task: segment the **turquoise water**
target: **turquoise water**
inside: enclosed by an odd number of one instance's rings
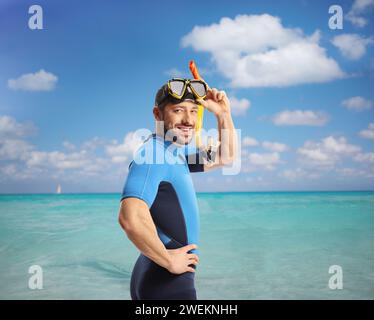
[[[201,222],[200,264],[196,276],[198,299],[374,299],[374,192],[262,192],[258,193],[208,193],[198,194]],[[132,267],[138,254],[117,223],[118,204],[119,194],[74,194],[68,195],[0,195],[0,299],[129,299],[129,284]],[[35,264],[43,267],[43,290],[32,290],[28,289],[28,268]],[[340,265],[343,270],[343,290],[331,290],[328,286],[329,275],[328,270],[331,265]]]

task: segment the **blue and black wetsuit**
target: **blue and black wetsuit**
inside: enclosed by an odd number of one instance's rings
[[[130,163],[128,176],[123,191],[121,199],[132,197],[141,199],[148,205],[153,220],[156,226],[159,237],[167,249],[174,249],[190,244],[199,244],[199,216],[196,196],[190,172],[203,172],[203,164],[199,162],[199,157],[193,157],[193,165],[187,160],[191,157],[186,155],[185,148],[180,147],[153,134],[136,153],[134,160]],[[131,280],[131,296],[133,300],[154,299],[196,299],[196,292],[194,284],[194,273],[188,272],[178,275],[172,274],[166,269],[158,265],[141,253],[133,270]],[[198,250],[191,250],[191,252],[198,254]]]

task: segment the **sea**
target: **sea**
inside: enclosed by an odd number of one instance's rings
[[[267,192],[197,193],[200,216],[200,260],[195,276],[198,299],[374,299],[374,192],[370,191],[316,192]],[[119,194],[52,194],[0,195],[0,299],[130,299],[130,281],[132,269],[139,253],[118,224]]]

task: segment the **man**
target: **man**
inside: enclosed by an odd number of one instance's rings
[[[194,273],[199,260],[197,248],[199,231],[198,206],[190,172],[201,172],[232,163],[236,154],[236,137],[230,109],[230,103],[224,91],[209,88],[205,82],[185,79],[172,79],[158,90],[153,111],[156,122],[156,133],[149,138],[137,152],[129,168],[129,173],[122,194],[119,216],[119,222],[129,238],[141,252],[133,270],[131,280],[131,296],[133,300],[154,299],[197,299],[194,283]],[[185,148],[194,137],[194,129],[197,121],[199,104],[216,116],[218,125],[219,141],[218,151],[215,157],[210,157],[210,161],[201,161],[201,157],[194,158],[195,162],[187,160],[192,158],[185,154]],[[147,153],[151,152],[152,163],[137,161]],[[160,153],[163,161],[155,161],[155,158],[160,159]]]

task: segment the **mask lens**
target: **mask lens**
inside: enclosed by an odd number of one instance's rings
[[[202,82],[197,81],[195,82],[191,82],[191,85],[196,94],[200,97],[202,97],[206,96],[207,92],[205,84]]]
[[[184,81],[178,80],[173,80],[171,81],[170,82],[170,88],[173,93],[179,96],[181,96],[183,92],[184,86],[185,85]]]

